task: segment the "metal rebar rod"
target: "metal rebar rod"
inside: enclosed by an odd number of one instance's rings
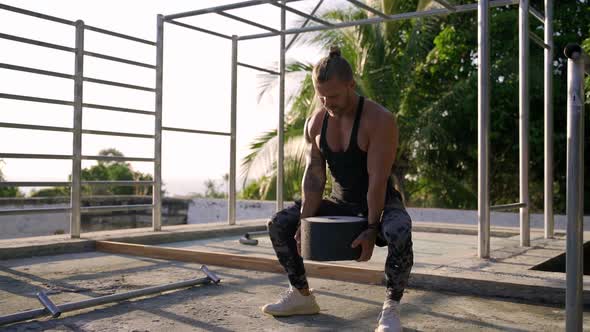
[[[533,17],[534,17],[542,23],[545,23],[545,18],[543,14],[539,11],[533,7],[531,5],[529,9],[529,10]]]
[[[529,36],[532,41],[536,44],[542,48],[546,49],[549,48],[549,44],[548,46],[541,37],[537,36],[534,32],[530,31],[529,32]]]
[[[490,4],[488,0],[480,0],[478,3],[478,57],[479,61],[478,68],[478,256],[481,258],[488,258],[490,253],[490,207],[489,184],[489,143],[490,121],[490,24]]]
[[[163,102],[163,91],[164,37],[164,15],[157,15],[156,48],[156,82],[155,105],[154,132],[155,137],[154,142],[154,185],[152,189],[152,200],[153,204],[152,217],[152,229],[156,232],[162,230],[162,220],[161,216],[162,212],[162,142]]]
[[[226,39],[230,39],[231,41],[231,37],[226,35],[209,30],[198,27],[184,23],[169,19],[164,20],[169,23],[189,29],[209,34]]]
[[[85,103],[83,105],[84,108],[90,108],[106,110],[111,111],[122,112],[139,114],[150,115],[155,115],[155,112],[142,110],[128,108],[112,106],[95,104]]]
[[[82,158],[84,160],[91,160],[112,161],[128,161],[149,162],[153,162],[155,158],[134,157],[130,157],[122,156],[124,157],[112,156],[95,156],[83,155]]]
[[[347,0],[347,1],[360,8],[368,11],[378,16],[382,17],[386,19],[388,18],[388,15],[378,10],[359,1],[355,0]]]
[[[84,51],[84,55],[102,59],[121,63],[143,67],[151,69],[155,69],[157,67],[156,66],[149,64],[136,61],[117,57],[94,52]]]
[[[584,269],[583,248],[583,224],[584,202],[584,96],[584,69],[585,63],[582,49],[579,45],[567,44],[564,54],[568,57],[567,78],[567,183],[566,209],[567,219],[566,260],[566,331],[582,331],[583,323],[583,273]]]
[[[72,155],[68,155],[46,154],[31,154],[11,153],[0,153],[0,158],[4,158],[9,159],[13,158],[16,159],[41,159],[66,160],[70,160],[74,157]]]
[[[0,33],[0,38],[28,44],[43,47],[55,49],[63,51],[72,52],[74,52],[74,48],[69,47],[41,41],[28,38],[21,37],[10,35],[11,34]]]
[[[4,181],[0,182],[0,187],[52,187],[65,186],[69,186],[72,184],[69,182],[52,182],[48,181],[42,182],[20,181]]]
[[[277,7],[281,8],[285,10],[293,13],[302,17],[307,18],[318,23],[322,24],[326,26],[333,26],[334,24],[324,20],[308,14],[295,9],[291,7],[287,6],[285,1],[282,1],[282,3],[271,1],[271,4]],[[280,30],[283,31],[284,29]]]
[[[279,31],[273,28],[245,19],[238,16],[234,15],[221,11],[216,13],[218,14],[218,15],[232,19],[243,23],[248,24],[261,29],[273,32],[278,33]]]
[[[72,210],[69,208],[37,208],[33,209],[4,209],[0,210],[0,216],[21,215],[41,214],[56,213],[66,213]],[[0,324],[1,326],[1,319]]]
[[[212,131],[198,130],[182,128],[166,127],[162,127],[162,130],[167,131],[181,132],[199,134],[213,135],[224,136],[231,136],[231,133],[221,132]]]
[[[82,134],[102,135],[107,136],[129,137],[136,138],[143,138],[152,139],[156,136],[153,135],[145,134],[143,134],[128,133],[120,132],[102,131],[96,130],[82,130]]]
[[[530,227],[529,204],[529,67],[529,0],[521,0],[519,3],[519,114],[519,189],[519,201],[527,205],[520,209],[520,246],[530,246]]]
[[[82,147],[83,87],[83,75],[84,53],[84,22],[80,20],[76,22],[75,44],[76,42],[74,85],[73,140],[72,179],[70,198],[71,215],[70,216],[70,238],[79,238],[81,230],[81,173]]]
[[[111,212],[120,211],[126,211],[149,210],[153,210],[153,204],[137,204],[135,205],[125,205],[103,206],[90,206],[82,207],[81,210],[82,213],[87,213],[99,211],[107,211]]]
[[[143,39],[128,35],[100,28],[87,25],[85,25],[85,29],[88,30],[108,35],[128,40],[145,44],[153,46],[157,45],[156,44],[155,42]]]
[[[40,13],[24,9],[3,4],[0,3],[0,9],[1,9],[14,12],[21,14],[30,16],[47,20],[68,25],[75,25],[75,22],[61,18]]]
[[[24,124],[10,123],[0,122],[0,128],[24,129],[33,130],[49,131],[64,132],[73,132],[74,128],[60,127],[49,126],[31,125]]]
[[[527,206],[526,205],[525,203],[514,203],[512,204],[507,204],[491,206],[490,209],[492,211],[500,211],[517,209],[523,207]]]
[[[554,131],[553,98],[553,50],[554,46],[553,37],[553,0],[545,0],[544,41],[549,47],[544,50],[544,145],[544,158],[545,162],[544,173],[544,234],[546,239],[553,238],[554,234],[553,189],[553,185],[554,177],[553,172],[554,164],[553,160],[554,156],[554,150],[553,135]]]
[[[162,285],[144,288],[123,293],[120,293],[93,298],[76,302],[71,302],[56,306],[62,312],[66,312],[79,310],[109,303],[118,302],[130,299],[159,293],[167,291],[199,285],[211,283],[213,281],[208,277],[203,278],[199,278]],[[49,312],[44,308],[31,310],[17,313],[12,315],[0,316],[0,326],[7,324],[23,321],[47,315]]]
[[[122,181],[81,181],[82,185],[99,186],[111,185],[124,186],[149,186],[154,184],[154,181],[124,181],[120,180]]]
[[[448,1],[444,0],[433,0],[438,3],[450,11],[455,11],[455,6],[449,3]]]
[[[276,210],[281,211],[284,207],[284,142],[284,130],[285,122],[284,124],[285,106],[285,71],[286,39],[286,35],[282,34],[280,35],[279,70],[280,74],[279,81],[279,115],[277,132],[278,134],[278,144],[276,191]],[[286,27],[286,13],[287,7],[284,0],[281,9],[281,31],[284,31]]]
[[[75,104],[71,101],[68,101],[60,100],[45,98],[28,96],[9,94],[4,93],[0,93],[0,98],[4,99],[8,99],[26,101],[37,102],[41,103],[54,104],[61,105],[72,106]]]
[[[155,89],[153,88],[141,86],[124,83],[117,82],[106,80],[91,78],[85,77],[82,79],[86,82],[94,83],[113,86],[126,88],[151,92],[155,92]]]
[[[261,71],[274,75],[280,75],[280,73],[275,71],[259,67],[243,63],[239,62],[238,61],[238,65],[244,67],[256,70]]]
[[[287,45],[286,48],[288,51],[297,39],[299,37],[300,33],[296,33],[291,39]],[[315,14],[322,4],[324,0],[319,0],[315,7],[314,8],[310,13],[309,15],[314,16]],[[311,20],[308,18],[306,18],[306,19],[301,26],[301,28],[305,28],[307,25]]]
[[[236,221],[236,181],[237,149],[237,93],[238,83],[237,79],[238,69],[238,35],[232,35],[231,71],[231,103],[230,126],[231,130],[230,143],[229,187],[228,200],[228,225],[235,225]]]
[[[62,78],[69,79],[73,79],[74,75],[50,71],[39,69],[34,68],[15,65],[10,64],[0,63],[0,68],[12,70],[32,73],[37,74],[49,76]]]
[[[330,26],[311,26],[303,28],[296,28],[284,30],[282,33],[286,35],[307,32],[329,30],[355,26],[374,24],[390,21],[395,21],[415,18],[445,15],[452,13],[463,13],[477,10],[479,4],[473,3],[474,4],[457,5],[454,12],[451,11],[445,8],[437,8],[428,10],[412,12],[390,15],[387,19],[380,17],[376,17],[365,19],[346,22],[336,23]],[[489,2],[491,8],[513,5],[519,4],[519,0],[495,0]],[[270,37],[277,36],[273,33],[263,33],[259,34],[245,35],[238,38],[241,40],[247,40]]]

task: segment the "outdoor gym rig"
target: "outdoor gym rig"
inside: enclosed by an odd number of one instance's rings
[[[2,4],[0,9],[7,10],[75,27],[75,47],[69,47],[1,33],[0,38],[75,53],[75,73],[72,75],[1,63],[1,68],[75,80],[73,101],[51,99],[0,93],[0,98],[73,106],[74,110],[74,128],[67,128],[6,123],[0,123],[0,127],[52,131],[69,132],[73,134],[73,155],[61,155],[0,153],[0,158],[63,159],[72,161],[72,182],[1,182],[0,186],[71,186],[71,203],[70,208],[1,210],[0,215],[70,212],[71,216],[70,237],[80,238],[80,213],[98,210],[109,211],[152,210],[152,230],[161,231],[162,131],[175,131],[199,134],[230,136],[230,147],[228,224],[235,225],[236,189],[236,127],[237,105],[237,67],[241,66],[279,76],[279,103],[277,177],[277,209],[283,209],[285,78],[285,54],[301,33],[424,17],[476,11],[478,19],[478,242],[477,255],[481,258],[490,258],[490,212],[516,209],[520,211],[520,246],[530,246],[529,153],[529,40],[544,49],[544,112],[545,128],[544,139],[545,179],[544,191],[545,225],[545,238],[552,238],[554,234],[553,191],[553,123],[552,68],[554,50],[553,37],[553,0],[544,0],[545,9],[543,13],[530,6],[530,0],[480,0],[475,4],[455,5],[446,0],[434,0],[442,6],[428,10],[388,15],[357,0],[346,0],[352,4],[375,15],[369,18],[347,22],[332,23],[314,16],[324,0],[319,1],[310,15],[287,5],[298,0],[251,0],[232,4],[157,17],[157,40],[154,42],[86,25],[81,21],[71,21]],[[162,126],[164,24],[167,23],[212,35],[231,41],[231,112],[229,133]],[[490,124],[490,9],[496,7],[518,5],[519,15],[519,202],[491,207],[489,186],[490,180],[489,164]],[[567,252],[573,264],[568,264],[568,290],[572,297],[567,300],[567,330],[582,327],[581,285],[582,229],[583,199],[583,135],[583,93],[579,94],[588,57],[580,50],[569,54],[568,69],[568,110],[576,113],[568,115],[568,201],[567,205],[568,223]],[[155,135],[83,130],[82,125],[82,107],[140,114],[153,115],[155,120]],[[81,207],[81,185],[153,185],[153,203],[146,205],[94,207]],[[82,156],[82,134],[136,137],[154,139],[154,158]],[[81,160],[145,161],[154,163],[154,181],[99,181],[81,182]],[[83,103],[83,81],[155,92],[155,112],[105,105]],[[156,46],[156,64],[152,65],[84,50],[84,30],[89,30],[150,45]],[[144,87],[86,77],[82,71],[85,56],[155,69],[156,87]],[[238,41],[275,37],[280,39],[279,70],[272,70],[238,62]],[[267,32],[243,36],[223,34],[178,21],[178,19],[206,14],[215,14],[254,26]],[[227,13],[231,10],[260,5],[270,5],[280,8],[281,24],[277,29]],[[307,19],[300,28],[286,29],[286,11]],[[544,24],[544,38],[537,36],[534,31],[530,31],[529,14]],[[286,35],[294,35],[287,45]],[[576,159],[573,163],[569,157],[571,152]],[[307,26],[312,21],[317,24]]]

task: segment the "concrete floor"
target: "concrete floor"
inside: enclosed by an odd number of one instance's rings
[[[65,314],[59,319],[46,318],[1,328],[2,331],[264,331],[369,331],[374,329],[383,298],[383,287],[311,278],[310,282],[315,289],[322,310],[319,315],[302,317],[274,318],[261,313],[259,307],[271,300],[287,285],[283,275],[210,266],[223,280],[220,285],[199,286],[135,300]],[[46,290],[57,304],[203,276],[198,270],[199,265],[137,257],[92,252],[0,261],[0,315],[41,307],[34,296],[35,291]],[[564,308],[490,298],[483,298],[440,292],[408,289],[404,297],[402,308],[402,319],[407,331],[553,331],[564,330]],[[585,326],[590,326],[590,313],[584,313]]]

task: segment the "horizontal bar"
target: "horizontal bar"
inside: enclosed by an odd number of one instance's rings
[[[261,29],[277,33],[280,32],[276,29],[274,29],[264,25],[245,19],[238,16],[234,15],[224,12],[217,12],[217,14],[237,21],[257,27]]]
[[[15,36],[3,33],[0,33],[0,38],[14,41],[43,47],[55,49],[63,51],[73,52],[76,50],[73,48],[64,46],[45,42],[27,38]]]
[[[275,75],[280,75],[280,73],[278,72],[263,68],[247,64],[239,62],[237,63],[240,67],[241,66],[257,70],[269,73]]]
[[[162,130],[169,131],[182,132],[200,134],[216,135],[223,136],[231,136],[231,133],[220,132],[210,131],[197,130],[189,129],[178,128],[168,127],[162,127]]]
[[[48,126],[32,125],[22,124],[12,123],[8,123],[0,122],[0,128],[26,129],[33,130],[51,131],[62,132],[73,132],[73,128],[61,127]]]
[[[10,94],[0,93],[0,98],[5,99],[9,99],[27,101],[43,103],[54,104],[62,105],[73,106],[74,103],[70,101],[59,100],[53,99],[44,98],[28,96],[16,95]]]
[[[151,92],[155,92],[155,88],[152,88],[124,83],[117,82],[99,79],[84,77],[83,80],[84,81],[92,83],[96,83],[101,84],[114,86],[126,88],[139,90]]]
[[[131,60],[121,58],[108,55],[106,55],[94,52],[84,51],[84,55],[112,61],[128,64],[147,68],[151,69],[155,69],[157,67],[154,65],[148,64]]]
[[[299,33],[296,33],[289,42],[287,46],[286,45],[286,50],[289,50],[299,36]],[[323,2],[325,0],[319,0],[315,7],[314,8],[310,13],[313,17]],[[303,23],[301,26],[301,28],[303,28],[307,26],[307,25],[310,21],[311,20],[307,18]]]
[[[82,186],[83,185],[97,186],[110,185],[131,186],[147,186],[152,185],[156,182],[152,181],[81,181]]]
[[[433,0],[438,3],[450,11],[454,12],[455,10],[455,6],[451,4],[446,0]]]
[[[316,17],[300,11],[285,5],[281,3],[275,2],[277,1],[272,1],[271,4],[277,7],[282,8],[286,10],[302,17],[307,18],[314,21],[322,24],[326,26],[331,26],[335,25],[331,23]]]
[[[120,132],[105,131],[93,130],[82,130],[83,135],[84,134],[100,135],[109,136],[129,137],[138,138],[146,138],[151,139],[155,138],[155,135],[143,134],[128,133]]]
[[[61,312],[66,312],[78,310],[100,305],[115,302],[119,302],[133,298],[143,296],[154,294],[177,289],[189,287],[202,284],[209,284],[212,280],[208,277],[200,278],[177,282],[164,285],[155,286],[129,291],[130,292],[118,293],[92,298],[76,302],[71,302],[60,305],[56,308]],[[45,316],[50,312],[45,308],[40,308],[26,311],[4,316],[0,316],[0,326],[7,324],[28,320],[39,317]]]
[[[3,4],[0,3],[0,9],[2,9],[26,15],[51,21],[68,25],[75,25],[75,22],[53,16],[48,15],[36,12],[15,7]]]
[[[71,211],[71,209],[69,208],[36,208],[34,209],[18,209],[0,210],[0,216],[21,215],[39,214],[58,213],[67,213]]]
[[[136,205],[125,205],[103,206],[91,206],[81,207],[80,209],[82,213],[96,212],[105,211],[115,212],[116,211],[127,211],[146,210],[150,210],[153,208],[153,204],[140,204]]]
[[[65,186],[69,186],[72,184],[69,182],[40,182],[20,181],[7,181],[3,182],[0,182],[0,187],[54,187]]]
[[[384,18],[388,18],[388,16],[384,13],[378,10],[359,1],[355,0],[346,0],[349,2],[360,8],[368,11],[376,15]]]
[[[331,26],[311,26],[303,28],[298,28],[288,29],[282,32],[287,35],[305,32],[328,30],[346,27],[374,24],[390,21],[404,20],[413,18],[443,15],[454,13],[468,12],[477,10],[478,3],[473,3],[471,4],[459,5],[455,6],[455,11],[453,12],[445,8],[439,8],[428,10],[391,15],[386,19],[381,17],[377,17],[347,22],[338,23]],[[490,8],[519,4],[519,0],[496,0],[494,1],[490,1]],[[240,36],[238,40],[248,40],[261,38],[272,37],[276,35],[272,33],[263,33],[259,34]]]
[[[525,203],[514,203],[512,204],[508,204],[492,206],[490,208],[491,211],[495,211],[510,210],[520,208],[524,208],[528,205]]]
[[[545,22],[545,18],[543,14],[532,6],[529,6],[529,11],[532,15],[534,17],[542,23],[544,24]]]
[[[94,104],[85,103],[84,102],[83,107],[90,108],[106,110],[113,111],[130,113],[141,114],[150,115],[154,115],[155,113],[156,112],[142,110],[126,108],[113,106]]]
[[[120,38],[145,44],[153,46],[157,46],[155,42],[135,37],[116,32],[115,32],[100,28],[87,25],[83,25],[85,29],[105,34]]]
[[[529,30],[529,36],[531,40],[541,47],[546,49],[550,49],[550,46],[544,43],[544,41],[541,37],[537,36],[534,32]]]
[[[83,155],[82,158],[84,160],[90,160],[111,161],[130,161],[149,162],[153,162],[154,158],[133,157],[129,157],[121,156],[123,157],[115,156],[93,156]]]
[[[231,40],[232,38],[229,36],[219,33],[209,30],[201,28],[173,20],[164,20],[167,22],[176,25],[186,28],[205,33],[217,36],[223,38]]]
[[[27,154],[5,153],[0,153],[0,158],[15,159],[40,159],[63,160],[70,160],[74,157],[71,155],[65,155],[43,154]]]
[[[2,63],[0,63],[0,68],[18,71],[20,71],[50,76],[69,79],[73,79],[74,77],[73,75],[44,70],[28,67],[21,66]]]
[[[215,13],[229,10],[241,8],[270,3],[273,0],[250,0],[231,4],[212,7],[204,9],[196,10],[174,14],[166,15],[164,17],[165,20],[169,20],[181,18],[185,17],[194,16],[211,13]],[[288,2],[299,1],[297,0],[286,0]]]

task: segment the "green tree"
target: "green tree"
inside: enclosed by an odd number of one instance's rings
[[[22,197],[24,196],[22,192],[20,191],[18,187],[0,187],[0,197]],[[0,182],[4,182],[5,180],[4,174],[1,167],[0,168]],[[5,163],[1,158],[0,160],[0,166]]]

